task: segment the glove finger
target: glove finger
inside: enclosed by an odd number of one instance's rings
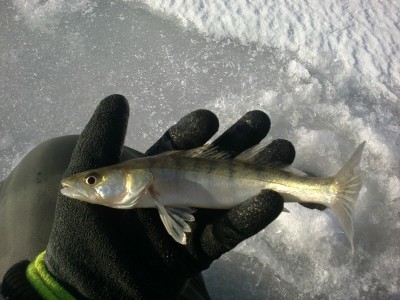
[[[239,243],[257,233],[277,218],[282,211],[283,207],[283,199],[281,195],[271,190],[264,190],[261,193],[238,206],[225,213],[211,224],[206,226],[201,236],[201,245],[205,253],[212,258],[215,259],[234,248]]]
[[[146,155],[155,155],[167,151],[182,149],[189,149],[201,146],[205,143],[218,131],[219,123],[218,118],[210,111],[202,109],[191,112],[178,121],[178,123],[168,129],[158,141],[146,151]]]
[[[118,95],[111,95],[101,101],[90,120],[82,132],[77,142],[77,144],[73,152],[69,166],[64,176],[67,177],[86,170],[100,167],[118,162],[126,133],[127,124],[129,116],[129,105],[125,97]]]
[[[263,157],[265,154],[266,160],[267,162],[271,163],[275,163],[279,164],[288,165],[292,164],[295,158],[295,153],[296,155],[295,149],[291,142],[287,140],[282,139],[278,139],[273,141],[264,149]]]
[[[231,153],[232,157],[237,155],[247,149],[257,144],[268,134],[270,127],[270,119],[265,113],[261,111],[255,110],[247,113],[232,126],[223,133],[220,137],[215,140],[212,144],[225,151]]]

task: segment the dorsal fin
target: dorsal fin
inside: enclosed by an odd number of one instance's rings
[[[260,144],[258,144],[244,151],[234,158],[236,160],[240,161],[257,165],[261,165],[270,164],[270,163],[269,159],[267,155],[267,151],[265,151],[266,147],[268,147]]]
[[[286,165],[287,166],[279,167],[283,170],[289,173],[294,174],[298,176],[305,177],[310,177],[310,175],[303,171],[296,169],[295,167]]]
[[[218,146],[214,146],[209,144],[206,144],[206,145],[188,150],[178,150],[166,152],[161,154],[162,155],[173,155],[187,157],[199,158],[216,159],[229,159],[232,157],[230,153],[219,149]]]

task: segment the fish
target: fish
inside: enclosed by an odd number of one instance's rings
[[[178,243],[185,245],[187,241],[186,233],[191,232],[189,223],[195,220],[195,213],[197,208],[214,209],[231,209],[266,189],[272,190],[281,194],[285,202],[314,203],[325,205],[334,212],[354,251],[353,237],[354,233],[353,219],[354,215],[354,206],[362,186],[362,178],[359,166],[365,142],[362,142],[357,148],[345,165],[334,176],[324,177],[313,177],[292,168],[267,162],[265,146],[256,145],[231,159],[230,154],[210,145],[189,150],[171,151],[157,155],[132,159],[117,164],[79,173],[63,179],[61,193],[70,198],[117,209],[156,208],[167,231]]]

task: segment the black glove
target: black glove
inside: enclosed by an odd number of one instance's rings
[[[176,297],[184,286],[187,279],[208,268],[211,262],[244,240],[260,231],[279,215],[283,207],[282,196],[272,191],[264,191],[257,196],[228,211],[199,209],[195,215],[196,221],[191,224],[192,232],[188,234],[187,245],[178,244],[168,234],[161,222],[158,212],[154,209],[118,210],[70,199],[59,194],[56,209],[55,220],[48,245],[45,260],[48,269],[62,285],[78,298],[103,299],[168,299]],[[102,100],[80,137],[64,177],[90,169],[97,168],[118,162],[123,144],[128,118],[128,104],[123,96],[114,95]],[[198,110],[186,116],[166,132],[160,140],[145,153],[151,155],[174,149],[187,149],[203,145],[218,129],[218,121],[214,114],[205,110]],[[269,130],[270,124],[269,118],[261,111],[254,111],[247,114],[213,143],[234,156],[262,140]],[[272,163],[277,161],[289,164],[294,160],[294,147],[288,141],[278,140],[270,145],[267,150]]]

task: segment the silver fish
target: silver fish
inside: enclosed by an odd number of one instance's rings
[[[307,176],[291,169],[275,167],[266,162],[263,153],[264,147],[256,146],[242,153],[234,159],[227,159],[229,155],[209,146],[186,151],[173,151],[154,156],[129,160],[118,164],[80,173],[62,180],[62,194],[71,198],[119,209],[144,208],[157,208],[168,233],[179,243],[186,244],[186,233],[191,231],[188,222],[194,221],[195,208],[222,209],[229,209],[256,195],[263,189],[270,189],[280,193],[286,202],[301,202],[322,204],[333,210],[350,242],[353,251],[353,220],[354,208],[362,183],[360,172],[355,169],[359,165],[365,141],[358,147],[343,168],[334,176],[321,178]]]

